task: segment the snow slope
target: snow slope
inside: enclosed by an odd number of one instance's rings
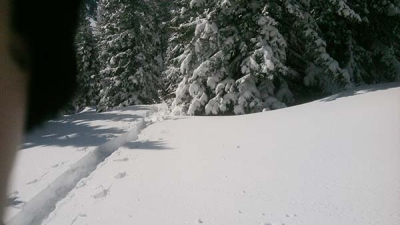
[[[76,172],[70,173],[73,169],[77,170],[80,167],[84,167],[97,166],[97,160],[101,160],[97,153],[93,151],[99,147],[112,148],[119,141],[117,137],[122,136],[136,127],[138,121],[150,115],[153,111],[157,111],[157,106],[136,106],[110,112],[99,114],[92,110],[88,109],[78,114],[71,116],[65,116],[59,119],[50,121],[42,127],[26,137],[25,141],[17,155],[17,161],[13,171],[11,183],[9,189],[9,205],[4,220],[7,221],[18,214],[35,198],[41,201],[49,201],[49,194],[57,189],[61,186],[67,186],[63,179],[67,179],[65,175],[72,174],[69,178],[79,179],[79,176],[75,176]],[[75,186],[71,180],[71,189]],[[39,197],[41,193],[47,198]],[[58,197],[61,193],[57,193],[54,197]],[[61,180],[57,185],[55,180]],[[38,206],[33,203],[35,209]]]
[[[82,179],[66,197],[58,202],[55,209],[42,224],[51,225],[70,224],[77,225],[89,224],[110,225],[147,224],[151,225],[172,224],[250,225],[283,224],[287,225],[314,224],[335,225],[342,224],[363,225],[374,224],[400,225],[400,82],[355,89],[314,102],[290,108],[251,115],[228,117],[172,117],[148,126],[140,134],[138,140],[125,143],[109,156],[87,177]]]

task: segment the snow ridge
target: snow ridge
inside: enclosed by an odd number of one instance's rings
[[[119,148],[128,142],[137,140],[139,133],[148,125],[144,119],[138,121],[132,130],[116,138],[109,141],[95,149],[70,167],[70,169],[65,172],[55,180],[24,206],[23,210],[10,220],[6,225],[21,225],[25,224],[36,225],[40,225],[43,220],[54,210],[57,203],[61,200],[66,197],[69,192],[74,189],[79,181],[89,176],[92,172],[96,170],[97,166]]]

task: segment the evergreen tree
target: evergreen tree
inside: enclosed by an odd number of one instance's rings
[[[368,59],[363,61],[359,60],[360,62],[358,67],[362,72],[360,82],[369,84],[374,83],[388,82],[398,80],[400,80],[400,57],[399,53],[400,47],[400,1],[396,0],[380,1],[368,1],[354,0],[349,2],[356,6],[359,6],[361,12],[364,12],[364,21],[358,26],[351,27],[352,39],[353,45],[356,51],[350,52],[357,57]]]
[[[307,1],[287,0],[278,2],[277,7],[272,11],[272,15],[280,22],[279,30],[284,36],[288,43],[288,57],[287,64],[295,73],[299,74],[307,88],[319,87],[321,91],[331,93],[356,85],[399,80],[399,57],[395,54],[399,41],[399,1],[373,1],[351,0]]]
[[[90,15],[97,15],[97,27],[93,35],[87,19],[82,19],[82,25],[77,35],[77,43],[81,89],[78,106],[97,104],[100,110],[119,106],[156,103],[161,98],[171,104],[173,113],[179,115],[241,114],[281,108],[294,103],[294,97],[299,98],[308,94],[325,93],[334,93],[353,86],[400,80],[400,0],[377,1],[373,0],[261,0],[257,1],[245,0],[159,0],[99,0],[96,14],[89,6]],[[93,0],[90,5],[95,5]]]
[[[152,16],[151,9],[144,0],[123,0],[119,1],[109,0],[101,0],[98,4],[98,26],[100,72],[101,82],[99,109],[102,110],[113,107],[120,106],[125,106],[135,104],[147,104],[156,102],[158,98],[159,81],[161,72],[159,55],[160,51],[160,40],[156,33],[157,29],[156,25]]]
[[[80,23],[76,35],[75,43],[77,59],[78,73],[77,79],[79,87],[75,98],[72,105],[75,111],[83,108],[87,106],[96,106],[99,96],[98,95],[98,85],[99,81],[98,76],[98,66],[97,57],[96,40],[93,33],[93,28],[91,27],[90,20],[91,19],[88,14],[88,10],[84,5],[81,10],[81,14]]]
[[[265,3],[256,2],[220,0],[222,1],[192,1],[188,4],[191,10],[181,10],[180,18],[189,18],[180,27],[181,35],[174,35],[181,38],[184,33],[186,38],[181,46],[180,54],[174,58],[176,64],[170,64],[168,70],[175,72],[175,77],[183,77],[176,91],[176,96],[172,106],[174,114],[241,114],[285,107],[282,101],[291,102],[293,97],[284,78],[288,71],[284,63],[286,59],[285,51],[286,42],[275,26],[276,22],[265,10]],[[187,16],[182,16],[182,14],[197,12],[197,17]]]
[[[185,49],[190,42],[196,25],[197,15],[202,10],[198,7],[191,9],[190,6],[189,1],[185,0],[177,0],[169,3],[171,4],[167,9],[171,12],[166,19],[166,28],[164,31],[167,38],[166,51],[164,55],[163,81],[164,85],[163,95],[166,97],[167,101],[172,97],[172,93],[176,91],[178,85],[182,80],[183,77],[180,72],[180,67],[183,60]]]

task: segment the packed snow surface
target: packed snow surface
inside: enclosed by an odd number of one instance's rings
[[[136,110],[123,110],[91,115],[100,118],[96,126],[91,116],[79,119],[80,114],[60,119],[58,126],[48,123],[43,134],[52,136],[43,140],[43,135],[33,135],[18,154],[18,163],[15,168],[9,197],[15,201],[8,208],[7,224],[18,224],[14,218],[32,218],[31,214],[41,213],[46,216],[32,224],[58,225],[62,224],[75,225],[143,224],[154,225],[199,224],[222,225],[288,225],[313,224],[336,225],[342,224],[361,225],[400,225],[400,82],[355,89],[307,104],[284,109],[243,116],[221,117],[165,117],[151,121],[152,108],[143,108],[143,113],[139,116]],[[78,161],[113,139],[99,141],[96,136],[111,135],[114,139],[133,131],[141,134],[128,136],[122,141],[114,141],[113,151],[94,163],[96,167],[81,178],[66,196],[54,202],[55,207],[31,212],[23,209],[39,192],[51,186],[54,180]],[[79,123],[98,127],[88,130],[69,131],[70,125]],[[77,143],[62,138],[70,133],[77,134],[71,138],[87,135]],[[138,126],[145,121],[148,127]],[[82,148],[94,148],[83,152]]]

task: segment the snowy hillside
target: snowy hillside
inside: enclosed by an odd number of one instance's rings
[[[377,224],[400,225],[400,82],[347,91],[318,101],[294,107],[250,115],[226,117],[162,117],[157,113],[158,107],[136,107],[99,114],[86,112],[48,123],[46,127],[29,136],[22,149],[18,153],[18,164],[14,170],[14,179],[10,188],[10,205],[7,209],[6,224],[84,225],[135,224],[157,225],[172,224],[249,225],[283,224],[288,225],[313,224],[336,225],[344,224],[359,225]]]

